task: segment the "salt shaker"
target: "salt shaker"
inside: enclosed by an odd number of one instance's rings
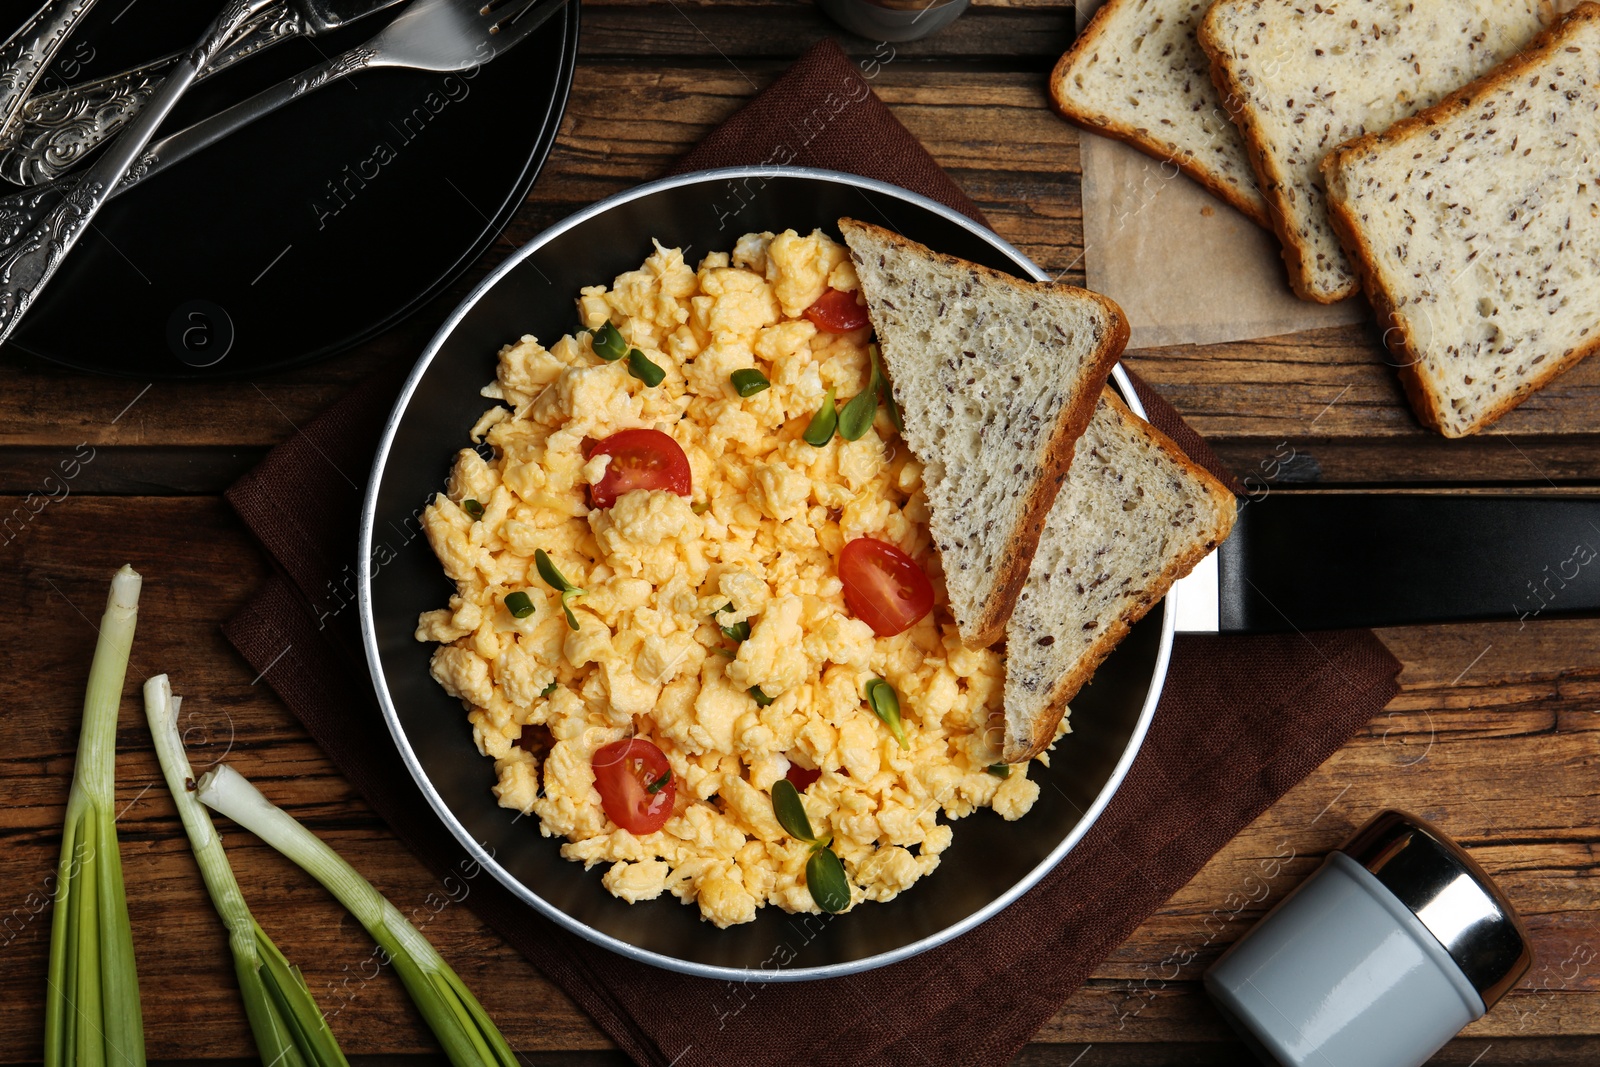
[[[968,6],[970,0],[817,0],[819,6],[830,18],[852,32],[875,41],[905,42],[919,39],[952,23]]]
[[[1375,817],[1238,941],[1204,974],[1205,989],[1264,1064],[1286,1067],[1419,1067],[1465,1025],[1485,1014],[1526,972],[1533,961],[1525,930],[1513,907],[1475,861],[1440,831],[1418,817],[1388,810]]]

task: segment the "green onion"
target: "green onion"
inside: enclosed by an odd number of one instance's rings
[[[825,446],[833,436],[838,422],[838,417],[835,405],[835,388],[830,386],[821,407],[812,417],[803,436],[805,442],[819,448]]]
[[[726,637],[736,642],[742,642],[749,638],[751,630],[749,620],[742,620],[729,626],[724,626],[716,621],[716,616],[723,612],[733,610],[731,603],[718,610],[714,615],[713,619],[722,634]]]
[[[194,797],[194,783],[177,724],[181,699],[173,694],[166,674],[149,679],[144,687],[146,713],[163,775],[175,802],[211,900],[228,931],[239,988],[262,1062],[290,1067],[347,1067],[346,1059],[308,989],[300,971],[285,958],[251,915],[206,808]]]
[[[873,381],[878,385],[878,394],[888,411],[891,423],[897,432],[904,434],[904,426],[901,414],[893,395],[892,387],[882,372],[881,353],[878,345],[874,343],[868,347],[872,368]]]
[[[669,769],[658,778],[646,786],[646,792],[651,795],[654,795],[672,781],[672,773]]]
[[[845,405],[838,418],[838,430],[840,437],[847,441],[855,441],[863,437],[870,428],[876,416],[877,402],[876,389],[869,388],[853,398]]]
[[[484,507],[478,500],[469,498],[464,500],[461,505],[462,510],[470,517],[476,520],[481,519],[484,513]]]
[[[316,878],[362,924],[385,953],[420,1012],[455,1067],[521,1067],[516,1056],[475,997],[427,939],[411,925],[393,905],[325,843],[268,800],[237,772],[225,763],[206,773],[198,783],[199,800],[252,832]]]
[[[909,748],[901,717],[897,694],[887,682],[880,678],[874,678],[867,682],[865,689],[866,698],[871,709],[888,727],[902,748]]]
[[[630,375],[641,381],[648,387],[655,387],[663,381],[665,376],[665,371],[653,362],[640,349],[634,348],[628,352],[628,367]]]
[[[628,353],[628,346],[617,328],[609,320],[599,328],[591,332],[592,347],[596,355],[605,361],[614,362]]]
[[[786,778],[776,780],[771,790],[774,813],[781,827],[791,836],[810,846],[811,853],[806,866],[807,887],[818,907],[826,912],[837,913],[848,907],[851,900],[850,886],[841,862],[828,846],[832,835],[819,836],[814,832],[796,787]]]
[[[748,368],[733,371],[730,376],[731,383],[740,397],[749,397],[764,391],[770,387],[770,382],[759,369]]]
[[[986,769],[988,773],[1000,779],[1008,779],[1012,771],[1010,765],[1003,763],[990,764]]]
[[[517,619],[525,618],[533,614],[535,608],[528,594],[522,591],[515,591],[506,595],[503,602],[508,611]]]
[[[537,549],[535,556],[536,568],[542,579],[550,586],[561,594],[561,604],[571,631],[577,631],[581,628],[570,605],[570,600],[575,597],[584,595],[584,590],[575,586],[561,574],[543,549]]]
[[[141,577],[126,565],[113,576],[89,675],[75,771],[67,802],[54,903],[47,984],[43,1060],[47,1067],[143,1067],[145,1056],[138,982],[115,825],[115,746],[118,712],[136,623]]]
[[[757,686],[752,686],[747,691],[759,707],[765,707],[769,706],[773,703],[775,698],[771,697],[766,694]]]

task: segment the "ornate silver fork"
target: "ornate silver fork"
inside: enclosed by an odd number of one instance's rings
[[[0,46],[0,148],[12,142],[18,128],[16,121],[25,102],[52,59],[73,29],[94,5],[95,0],[48,0],[38,11]]]
[[[231,0],[203,40],[180,63],[134,122],[81,177],[75,175],[0,199],[0,340],[2,344],[106,200],[285,104],[353,72],[375,66],[397,66],[441,72],[468,70],[487,62],[526,38],[567,0],[510,0],[493,11],[480,0],[416,0],[371,41],[151,146],[151,135],[203,68],[249,20],[274,0]]]
[[[0,142],[0,176],[17,185],[35,185],[58,178],[79,163],[91,150],[110,139],[138,114],[182,55],[178,53],[96,80],[30,96],[23,105],[6,140]],[[292,37],[314,37],[342,27],[399,2],[395,0],[278,0],[247,23],[240,33],[195,80],[200,81]]]

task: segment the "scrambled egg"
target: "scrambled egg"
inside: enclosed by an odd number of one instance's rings
[[[605,889],[630,903],[671,892],[720,927],[751,921],[764,903],[797,913],[818,911],[804,883],[808,846],[784,834],[768,791],[795,764],[821,774],[801,795],[812,826],[831,835],[852,887],[852,903],[889,900],[937,867],[953,833],[946,822],[987,806],[1008,820],[1028,812],[1040,790],[1022,764],[1003,778],[986,770],[997,761],[1004,663],[999,651],[964,648],[945,607],[942,576],[928,533],[920,466],[896,438],[886,410],[861,440],[812,447],[801,436],[831,385],[842,403],[869,383],[868,331],[823,333],[802,314],[829,287],[852,292],[859,287],[846,249],[823,234],[748,234],[691,268],[678,250],[659,247],[639,269],[582,292],[577,308],[587,331],[610,322],[666,374],[654,388],[594,354],[588,332],[565,336],[548,348],[529,335],[500,351],[497,379],[482,394],[502,402],[482,416],[471,437],[493,447],[493,461],[465,448],[423,519],[431,545],[458,591],[447,607],[421,615],[415,637],[440,644],[432,656],[432,676],[466,707],[479,753],[493,758],[500,805],[537,816],[543,835],[564,837],[563,856],[605,869]],[[835,561],[845,542],[863,535],[888,541],[918,560],[936,589],[936,610],[899,635],[883,639],[847,609]],[[675,810],[661,830],[640,836],[621,829],[605,815],[590,764],[596,749],[632,735],[649,739],[666,754],[677,789]],[[680,444],[692,467],[692,495],[634,489],[605,510],[588,508],[585,487],[602,479],[608,456],[585,460],[583,444],[631,427],[661,429]],[[909,748],[901,748],[864,699],[864,685],[878,676],[898,692]],[[569,629],[559,598],[533,567],[538,548],[585,594],[571,600],[580,628]],[[746,399],[736,395],[730,373],[759,368],[772,386]],[[514,590],[527,594],[535,611],[516,619],[503,603]],[[735,647],[718,627],[749,621],[749,636]],[[772,700],[759,707],[752,686]]]

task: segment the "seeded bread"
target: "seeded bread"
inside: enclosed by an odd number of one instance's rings
[[[1271,227],[1266,201],[1258,191],[1243,141],[1228,116],[1210,76],[1208,59],[1195,38],[1196,26],[1211,0],[1107,0],[1054,69],[1049,83],[1053,107],[1070,122],[1124,141],[1151,156],[1170,163],[1266,229]]]
[[[1283,246],[1291,287],[1304,299],[1329,304],[1356,294],[1359,282],[1328,221],[1319,163],[1336,146],[1415,113],[1480,75],[1525,45],[1539,31],[1538,0],[1336,0],[1315,5],[1299,0],[1218,0],[1201,22],[1197,39],[1210,57],[1217,88],[1244,137],[1259,185],[1272,207],[1271,220]]]
[[[1545,382],[1600,347],[1600,182],[1593,162],[1600,157],[1600,5],[1585,2],[1525,51],[1491,74],[1408,121],[1342,148],[1324,163],[1333,223],[1358,268],[1420,421],[1451,438],[1476,433],[1509,411]]]
[[[1101,390],[1129,337],[1127,319],[1110,299],[1072,286],[1026,282],[931,250],[890,231],[848,218],[838,221],[849,248],[903,418],[905,443],[922,463],[931,537],[939,549],[952,614],[965,645],[982,648],[1000,639],[1027,574],[1045,517],[1067,475],[1075,442],[1090,419]]]
[[[1086,431],[1078,441],[1068,480],[1056,499],[1007,630],[1004,760],[1017,763],[1039,753],[1052,741],[1069,703],[1131,627],[1232,530],[1236,508],[1233,494],[1156,429],[1134,414],[1107,388]]]

